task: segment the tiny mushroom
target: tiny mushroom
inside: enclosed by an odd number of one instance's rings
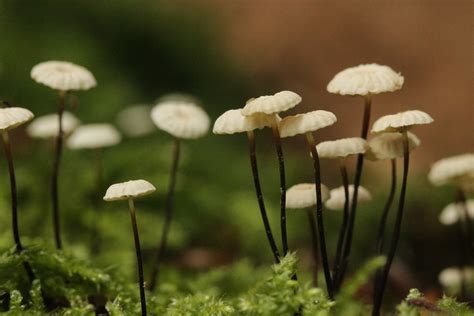
[[[407,183],[410,153],[410,143],[408,135],[408,130],[416,126],[430,124],[434,121],[431,116],[423,111],[415,110],[411,110],[391,115],[384,116],[375,121],[372,128],[372,133],[377,133],[398,132],[402,134],[403,152],[403,158],[404,164],[402,184],[399,198],[398,211],[397,213],[390,246],[387,256],[387,260],[380,277],[376,280],[378,284],[375,285],[374,298],[374,311],[379,311],[382,303],[385,287],[392,263],[394,258],[400,235],[407,187]]]
[[[467,181],[474,179],[474,153],[467,153],[463,154],[444,158],[433,164],[428,176],[430,182],[437,186],[451,183],[457,185],[461,185]]]
[[[32,69],[30,74],[32,79],[38,83],[42,84],[57,91],[59,100],[57,109],[58,127],[54,157],[51,183],[53,223],[56,249],[62,249],[62,244],[60,230],[60,218],[59,203],[58,186],[59,168],[64,136],[63,125],[63,116],[65,108],[66,95],[71,91],[80,90],[89,90],[97,85],[96,80],[91,72],[83,67],[69,62],[61,61],[47,61],[36,65]]]
[[[134,204],[134,198],[152,194],[156,189],[152,184],[145,180],[132,180],[125,182],[111,185],[107,190],[103,199],[107,201],[128,200],[129,209],[131,218],[131,222],[134,238],[136,254],[138,275],[139,279],[139,287],[141,306],[142,315],[147,315],[146,309],[145,286],[143,272],[143,267],[141,251],[140,242],[136,217],[136,210]]]
[[[196,139],[203,137],[208,133],[210,120],[206,112],[199,106],[194,98],[180,95],[172,95],[160,98],[151,111],[151,118],[154,124],[160,129],[167,132],[174,137],[174,146],[170,176],[168,191],[166,196],[165,219],[161,239],[157,248],[152,267],[150,281],[150,290],[154,290],[156,286],[159,275],[160,264],[163,256],[166,250],[167,240],[173,212],[173,200],[180,155],[180,144],[181,140]]]
[[[273,118],[271,123],[272,133],[279,165],[280,183],[280,220],[283,256],[287,255],[288,249],[288,244],[286,222],[286,185],[285,170],[284,157],[281,143],[279,127],[280,118],[277,113],[289,110],[301,102],[302,98],[295,92],[284,90],[271,95],[266,95],[249,99],[242,111],[243,116],[253,116],[257,114],[267,114]]]
[[[390,132],[377,135],[368,141],[368,149],[366,153],[366,158],[372,161],[390,159],[390,160],[398,158],[403,157],[403,138],[401,134],[397,132]],[[421,142],[415,134],[408,132],[409,150],[411,151],[419,146]]]
[[[254,180],[254,185],[262,219],[267,237],[269,243],[276,263],[277,261],[278,264],[280,255],[272,233],[266,210],[260,183],[256,154],[256,146],[254,130],[272,126],[273,118],[271,115],[260,113],[249,116],[243,116],[240,109],[232,109],[225,112],[220,116],[216,120],[213,127],[213,134],[223,134],[246,133],[249,147],[249,154],[252,172]]]
[[[456,223],[460,220],[465,220],[466,213],[469,219],[474,219],[474,199],[468,199],[464,205],[464,203],[456,202],[448,204],[442,211],[439,216],[439,221],[444,225],[451,225]],[[467,210],[464,209],[467,208]]]
[[[331,299],[333,298],[333,283],[330,270],[326,246],[324,228],[323,214],[322,210],[323,206],[322,195],[322,191],[319,156],[314,142],[313,133],[314,131],[333,125],[337,120],[336,116],[331,112],[320,110],[310,112],[293,116],[288,116],[281,120],[278,127],[282,137],[288,137],[300,134],[305,135],[313,161],[314,176],[316,196],[316,213],[318,228],[321,255],[328,294]]]
[[[113,125],[106,123],[99,123],[97,124],[91,124],[83,125],[79,126],[69,138],[67,142],[67,146],[72,149],[98,149],[113,146],[121,142],[121,136],[119,132]]]
[[[329,209],[334,210],[344,210],[345,198],[344,187],[340,186],[330,191],[330,198],[325,202],[325,206]],[[365,187],[359,186],[360,193],[358,196],[358,203],[365,203],[369,202],[372,198],[371,194]],[[354,189],[354,185],[349,185],[349,192],[351,196],[349,202],[352,205],[352,194]]]
[[[467,282],[471,282],[474,278],[474,274],[472,268],[465,268],[461,269],[457,267],[449,267],[441,271],[438,277],[438,280],[441,285],[448,290],[454,292],[453,295],[456,292],[462,292],[464,286],[465,287]]]
[[[316,205],[315,187],[315,183],[302,183],[291,186],[286,192],[287,196],[286,203],[287,208],[294,209],[305,209],[308,217],[308,222],[310,229],[312,246],[313,266],[312,280],[315,287],[318,285],[318,264],[319,260],[318,247],[318,241],[316,223],[314,215],[312,213],[311,207]],[[325,201],[330,197],[329,191],[325,185],[321,185],[322,200]]]
[[[24,108],[16,107],[12,107],[8,108],[0,108],[0,130],[2,138],[2,144],[7,162],[10,181],[11,197],[12,226],[13,236],[17,252],[23,251],[23,246],[20,239],[18,220],[18,204],[16,179],[13,162],[10,140],[8,131],[17,127],[31,120],[34,116],[32,112]],[[35,277],[33,271],[30,265],[27,261],[23,261],[23,265],[31,282]]]
[[[58,136],[59,127],[58,114],[54,113],[35,118],[31,123],[27,126],[26,131],[30,137],[35,138],[53,138]],[[70,135],[74,130],[80,123],[80,122],[72,113],[65,111],[62,118],[62,127],[64,135]]]
[[[129,137],[141,137],[149,134],[153,132],[155,128],[154,124],[150,117],[151,110],[151,106],[143,104],[138,104],[130,106],[119,112],[116,120],[118,125],[125,135]]]

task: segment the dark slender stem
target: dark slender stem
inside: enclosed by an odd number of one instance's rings
[[[349,216],[349,182],[347,170],[344,160],[340,158],[340,171],[343,185],[344,189],[345,198],[343,214],[343,220],[340,228],[335,259],[334,264],[333,281],[335,289],[337,290],[338,279],[340,275],[341,261],[341,257],[343,242],[347,233],[347,229]]]
[[[358,197],[358,191],[360,184],[362,175],[364,159],[364,154],[359,154],[357,158],[356,168],[354,182],[354,190],[352,200],[353,201],[350,205],[349,225],[343,247],[342,263],[337,288],[341,286],[347,268],[352,245],[352,240],[355,222]],[[362,125],[361,137],[365,139],[367,138],[368,130],[370,121],[371,103],[371,95],[365,96],[363,120]]]
[[[305,211],[307,211],[308,222],[309,224],[311,236],[312,248],[313,265],[312,278],[313,286],[316,287],[318,286],[318,279],[319,261],[318,238],[317,233],[316,222],[313,211],[309,208]]]
[[[397,179],[396,172],[396,159],[390,159],[391,169],[391,183],[388,197],[383,209],[382,214],[380,220],[377,238],[376,254],[379,256],[382,255],[384,243],[384,238],[387,219],[395,196]],[[377,269],[374,279],[374,291],[373,296],[375,301],[376,294],[379,290],[377,287],[379,286],[382,269]]]
[[[16,179],[14,169],[13,161],[9,139],[8,132],[7,130],[2,130],[2,142],[5,155],[7,161],[10,181],[11,197],[12,219],[12,228],[14,241],[16,245],[16,249],[18,253],[23,252],[23,247],[20,238],[19,228],[18,221],[18,203],[17,194]],[[33,281],[35,278],[33,271],[29,263],[25,261],[23,265],[27,273],[29,280]]]
[[[310,132],[306,134],[309,150],[311,153],[313,161],[314,175],[316,190],[316,211],[317,225],[319,236],[320,247],[319,247],[321,255],[323,267],[327,289],[328,295],[331,300],[333,299],[333,285],[328,257],[327,253],[325,237],[323,215],[323,209],[321,188],[321,184],[320,163],[318,154],[312,133]]]
[[[269,243],[276,263],[280,263],[280,256],[279,251],[274,238],[268,218],[264,201],[263,194],[261,188],[259,177],[258,167],[256,155],[256,149],[255,136],[253,131],[247,132],[249,153],[250,161],[253,177],[255,190],[260,211],[266,234]]]
[[[177,137],[174,140],[174,145],[172,161],[167,197],[166,196],[165,213],[164,224],[161,238],[160,243],[153,261],[151,274],[150,281],[150,290],[153,291],[156,287],[158,280],[159,276],[160,268],[166,249],[169,232],[172,219],[173,209],[173,200],[180,155],[180,141]]]
[[[53,224],[54,230],[55,244],[57,249],[62,249],[62,245],[60,229],[60,218],[58,188],[58,183],[59,171],[61,155],[63,144],[63,139],[64,135],[63,130],[63,124],[62,119],[64,110],[65,102],[65,98],[66,92],[62,91],[59,91],[58,114],[59,126],[58,130],[58,134],[56,138],[56,143],[54,156],[52,177],[51,184],[52,203],[53,213]]]
[[[278,157],[280,180],[280,202],[281,214],[280,212],[282,245],[283,257],[288,253],[287,224],[286,226],[286,185],[285,172],[284,157],[281,144],[281,140],[277,124],[275,122],[272,126],[273,137],[276,149],[277,157]]]
[[[397,214],[394,228],[392,233],[392,237],[390,247],[388,251],[386,264],[383,269],[382,274],[380,278],[380,285],[378,286],[378,290],[375,296],[373,311],[374,316],[380,315],[380,310],[382,303],[385,288],[388,277],[392,263],[394,258],[398,243],[401,231],[401,227],[404,210],[405,199],[407,187],[407,183],[409,164],[409,146],[407,132],[408,131],[404,130],[402,132],[403,139],[404,157],[404,165],[402,183],[399,199],[398,211]]]
[[[140,300],[141,304],[142,316],[144,316],[147,314],[146,307],[145,288],[143,270],[143,264],[142,259],[140,242],[137,224],[136,219],[134,202],[131,197],[128,201],[131,219],[131,222],[133,231],[136,254],[139,283]]]

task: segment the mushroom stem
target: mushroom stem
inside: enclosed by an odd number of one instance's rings
[[[352,202],[350,205],[349,223],[346,235],[343,246],[342,262],[341,266],[340,275],[338,279],[338,288],[342,284],[347,267],[351,250],[353,233],[356,215],[356,211],[358,198],[358,190],[360,185],[364,161],[364,154],[359,154],[357,158],[356,168],[354,180],[354,190],[352,198]],[[361,134],[361,138],[367,139],[368,130],[370,121],[371,105],[371,95],[366,95],[364,99],[364,110]]]
[[[398,210],[392,235],[391,243],[388,252],[386,262],[381,275],[377,293],[375,294],[375,298],[372,316],[380,315],[380,310],[382,303],[385,288],[387,280],[397,247],[400,235],[402,221],[404,210],[405,199],[407,187],[407,183],[409,164],[409,143],[406,129],[402,130],[404,157],[404,163],[402,183],[399,200]]]
[[[11,150],[8,133],[5,129],[2,132],[2,142],[5,155],[7,161],[10,181],[11,197],[12,219],[12,228],[14,240],[16,247],[17,252],[23,252],[23,247],[20,238],[19,228],[18,221],[18,206],[16,180]],[[27,273],[29,280],[33,281],[35,278],[33,271],[30,265],[27,261],[23,261],[23,265]]]
[[[396,159],[390,159],[391,169],[391,184],[389,194],[386,202],[384,206],[380,220],[377,238],[377,245],[376,252],[378,256],[382,255],[384,243],[384,237],[386,224],[389,212],[395,196],[397,179],[396,170]],[[377,269],[374,280],[374,300],[375,302],[375,297],[378,290],[377,286],[378,286],[381,274],[381,269]]]
[[[272,126],[273,137],[276,149],[277,157],[278,157],[280,180],[280,201],[281,213],[280,213],[282,245],[283,256],[285,256],[288,252],[289,247],[288,246],[287,232],[286,217],[286,185],[285,172],[284,157],[281,144],[281,140],[277,122],[275,117],[275,120]]]
[[[173,209],[173,200],[180,155],[180,141],[177,137],[174,140],[174,145],[172,161],[168,190],[165,207],[165,213],[164,224],[162,232],[161,240],[153,261],[151,274],[150,281],[150,290],[153,291],[156,287],[159,276],[160,268],[166,249],[170,226],[171,225]]]
[[[92,194],[92,201],[94,208],[94,213],[93,220],[91,224],[91,254],[97,254],[100,249],[100,234],[98,226],[99,220],[99,211],[100,213],[99,202],[101,200],[97,199],[96,194]],[[102,192],[103,180],[103,168],[102,151],[101,147],[95,150],[96,169],[97,167],[96,174],[96,187],[95,192]]]
[[[140,242],[135,212],[136,214],[133,198],[129,198],[128,201],[130,213],[135,246],[137,263],[139,283],[139,287],[141,306],[142,316],[147,315],[146,307],[145,288],[143,272],[143,267],[141,251]]]
[[[308,221],[310,228],[312,247],[313,266],[312,275],[312,282],[314,287],[318,287],[318,269],[319,263],[318,240],[316,224],[316,221],[313,213],[311,209],[309,208],[306,210],[307,212]]]
[[[280,256],[279,251],[274,238],[268,218],[267,214],[259,177],[258,167],[256,155],[256,150],[255,135],[253,131],[248,131],[247,133],[249,153],[250,160],[254,183],[255,190],[260,211],[266,234],[269,243],[276,263],[280,263]]]
[[[58,105],[58,116],[59,124],[58,134],[56,138],[55,152],[54,155],[53,167],[51,185],[52,203],[54,235],[55,239],[55,244],[57,249],[62,249],[62,244],[61,240],[60,227],[59,201],[58,192],[58,183],[59,169],[64,136],[63,129],[63,124],[62,119],[64,110],[66,91],[58,91],[59,98]]]
[[[341,255],[343,244],[344,239],[347,232],[347,228],[349,216],[349,182],[347,170],[344,159],[340,157],[340,171],[344,189],[345,198],[343,214],[343,220],[340,228],[335,259],[334,266],[333,279],[334,286],[336,290],[337,288],[339,275],[340,271],[341,263]]]
[[[320,250],[322,261],[326,284],[328,295],[331,300],[333,299],[333,283],[331,278],[331,274],[327,252],[325,238],[323,215],[322,208],[323,210],[321,186],[320,163],[312,132],[308,132],[306,135],[310,153],[311,152],[313,160],[314,176],[315,181],[316,197],[316,213],[318,233],[319,233]]]

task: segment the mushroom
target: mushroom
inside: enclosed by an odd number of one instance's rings
[[[361,138],[367,139],[370,120],[372,99],[372,95],[388,92],[393,92],[402,88],[404,81],[403,75],[397,73],[387,66],[371,63],[373,64],[365,64],[345,69],[336,74],[327,86],[327,91],[331,93],[349,96],[362,96],[364,99],[364,108],[361,134]],[[356,202],[351,205],[349,225],[353,226],[355,222],[356,212],[357,208],[357,196],[362,174],[364,161],[364,155],[359,154],[357,158],[354,180],[355,189],[353,195],[353,200]],[[350,254],[351,245],[348,245]],[[353,232],[353,227],[349,229]]]
[[[251,116],[243,116],[240,109],[232,109],[225,112],[215,121],[213,129],[213,134],[223,134],[246,133],[247,135],[250,161],[254,182],[255,190],[260,211],[266,234],[271,249],[276,263],[280,262],[280,255],[272,233],[265,206],[263,195],[261,188],[258,169],[256,153],[256,146],[254,130],[272,126],[273,117],[270,115],[258,113]]]
[[[157,283],[161,261],[166,249],[168,235],[172,218],[173,208],[173,199],[180,154],[180,146],[181,140],[202,138],[209,131],[210,120],[206,112],[199,106],[190,100],[184,99],[164,98],[151,110],[151,119],[158,128],[170,134],[174,139],[174,146],[170,177],[165,207],[165,220],[160,243],[157,249],[152,268],[150,282],[150,290],[154,290]]]
[[[440,284],[452,294],[460,293],[462,295],[465,290],[466,284],[466,280],[472,283],[474,275],[472,268],[468,268],[460,269],[456,267],[450,267],[442,270],[438,276],[438,280]]]
[[[37,138],[46,139],[53,138],[57,137],[59,128],[58,115],[57,113],[53,114],[50,114],[35,118],[31,123],[27,126],[26,131],[29,136],[33,138]],[[62,126],[63,132],[65,136],[70,135],[74,130],[81,122],[70,112],[64,111],[62,119]]]
[[[5,157],[7,161],[9,176],[10,180],[11,198],[12,226],[13,236],[16,247],[16,251],[19,253],[24,250],[20,237],[18,221],[18,205],[16,180],[10,143],[8,131],[17,127],[31,120],[34,116],[32,112],[24,108],[16,107],[11,107],[9,108],[0,108],[0,129],[2,136],[2,141]],[[23,265],[31,282],[36,278],[30,265],[27,261],[23,261]]]
[[[452,225],[459,221],[463,221],[466,219],[464,215],[465,208],[467,208],[468,219],[474,219],[474,199],[470,199],[466,201],[466,206],[462,203],[458,203],[454,202],[449,204],[443,209],[438,218],[441,224],[446,225]]]
[[[288,253],[288,246],[286,222],[286,185],[284,159],[279,132],[278,123],[280,119],[278,113],[285,111],[294,107],[301,102],[302,98],[297,94],[291,91],[281,91],[272,95],[267,95],[254,98],[248,100],[242,111],[243,116],[252,116],[256,114],[265,114],[269,115],[273,118],[271,126],[273,138],[275,145],[279,164],[280,184],[280,205],[281,211],[280,218],[282,241],[282,247],[283,257]]]
[[[369,148],[365,154],[365,158],[371,161],[386,160],[390,160],[391,170],[391,182],[388,196],[381,215],[377,238],[377,255],[381,255],[383,250],[384,242],[385,229],[388,216],[390,210],[395,196],[397,179],[396,181],[396,159],[402,157],[403,157],[403,138],[401,134],[396,132],[391,133],[383,133],[374,137],[368,142]],[[419,146],[421,142],[415,134],[409,132],[407,133],[409,144],[409,149],[410,151]],[[380,275],[380,270],[378,270],[376,274],[375,281]]]
[[[464,185],[474,180],[474,153],[467,153],[459,155],[444,158],[434,163],[429,173],[428,178],[432,184],[438,186],[448,184],[452,184],[458,187],[458,189],[463,189]]]
[[[121,136],[118,130],[113,125],[105,123],[100,123],[98,124],[91,124],[83,125],[77,128],[67,141],[68,148],[76,150],[86,149],[95,151],[96,157],[96,188],[95,192],[99,192],[102,191],[103,181],[103,174],[102,151],[104,148],[113,146],[117,144],[121,141]],[[97,228],[97,219],[92,221],[91,236],[92,234],[91,243],[91,253],[98,253],[100,244]],[[95,198],[94,202],[96,213],[99,211],[99,206]]]
[[[335,188],[330,191],[330,198],[325,202],[325,206],[329,209],[334,210],[344,210],[346,202],[346,190],[344,186],[339,187]],[[364,186],[359,186],[360,194],[358,195],[358,199],[357,203],[366,203],[372,200],[372,196],[368,190]],[[349,204],[352,204],[352,194],[354,190],[354,185],[348,185],[349,197]]]
[[[333,125],[337,120],[336,116],[331,112],[320,110],[310,112],[293,116],[288,116],[281,120],[278,127],[281,137],[288,137],[300,134],[305,135],[313,161],[314,177],[316,196],[316,209],[317,225],[319,236],[320,250],[325,278],[329,298],[333,300],[333,284],[330,269],[326,246],[324,229],[323,212],[322,191],[319,156],[314,141],[313,132],[322,128]]]
[[[287,190],[286,207],[290,209],[305,209],[308,217],[308,222],[310,229],[312,245],[313,267],[312,279],[314,287],[317,287],[318,283],[317,276],[318,278],[318,264],[319,260],[318,245],[318,241],[315,218],[312,213],[311,207],[316,205],[315,187],[315,183],[301,183],[292,186]],[[329,191],[325,185],[321,185],[322,200],[325,201],[329,199],[330,195]]]
[[[58,132],[56,138],[56,142],[51,185],[53,213],[53,223],[55,239],[55,244],[57,249],[62,249],[62,244],[60,230],[60,222],[58,188],[58,181],[60,160],[64,136],[63,125],[63,116],[65,105],[65,98],[69,91],[78,90],[88,90],[96,86],[97,82],[90,71],[83,67],[69,62],[61,61],[46,61],[34,66],[31,71],[31,78],[38,83],[45,85],[57,91],[59,99],[58,104]]]
[[[334,158],[339,160],[341,177],[343,185],[343,189],[345,196],[343,206],[344,211],[342,224],[340,228],[334,265],[333,280],[335,290],[337,292],[344,278],[345,268],[347,267],[348,255],[352,243],[353,227],[354,227],[353,223],[349,223],[349,180],[345,160],[345,158],[353,155],[364,154],[367,149],[367,142],[362,138],[352,137],[354,138],[345,138],[333,141],[326,141],[317,145],[316,148],[320,158]]]
[[[117,116],[116,122],[125,135],[129,137],[141,137],[152,133],[155,129],[153,122],[150,117],[151,108],[149,105],[141,104],[137,104],[128,107],[121,111]]]
[[[145,285],[144,281],[142,257],[137,223],[136,218],[136,211],[134,203],[134,198],[144,196],[152,193],[157,190],[152,184],[145,180],[132,180],[125,182],[111,185],[107,190],[103,199],[107,201],[128,200],[128,202],[134,239],[136,254],[137,266],[139,282],[139,288],[142,316],[147,314],[146,308]]]
[[[404,164],[402,184],[399,199],[398,211],[396,216],[395,225],[392,234],[391,243],[387,255],[387,260],[380,276],[380,280],[376,280],[378,284],[375,285],[376,291],[374,291],[374,300],[373,315],[379,315],[386,283],[397,247],[401,229],[407,185],[410,152],[409,145],[408,130],[416,126],[429,124],[433,122],[431,116],[424,112],[417,110],[412,110],[384,116],[375,121],[372,128],[372,132],[377,133],[383,133],[396,131],[402,134]]]

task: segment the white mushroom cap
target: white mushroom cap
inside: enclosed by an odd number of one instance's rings
[[[121,142],[121,136],[119,132],[113,125],[105,123],[99,124],[90,124],[79,126],[69,138],[67,142],[68,147],[72,149],[92,149],[108,147],[113,146]]]
[[[474,153],[468,153],[450,157],[444,158],[436,162],[432,167],[429,173],[428,177],[431,183],[435,185],[442,185],[450,183],[459,184],[466,181],[466,179],[472,183],[474,176]]]
[[[316,191],[314,183],[302,183],[291,186],[286,192],[286,208],[297,209],[307,208],[316,204]],[[329,199],[329,191],[327,187],[322,184],[321,187],[321,197],[323,203]]]
[[[462,203],[451,203],[446,206],[440,214],[438,218],[441,224],[448,225],[456,224],[459,220],[464,218],[464,207],[466,207],[468,216],[470,219],[474,219],[474,199],[466,200],[466,206]]]
[[[31,78],[39,83],[60,91],[79,90],[87,90],[96,86],[97,83],[92,73],[84,67],[69,62],[61,61],[46,61],[34,66],[31,71]]]
[[[343,210],[344,208],[345,199],[344,186],[339,187],[331,190],[330,193],[330,199],[326,201],[325,205],[328,209],[337,210]],[[358,190],[358,195],[357,199],[359,204],[369,202],[372,198],[371,193],[365,188],[359,185]],[[354,185],[349,185],[349,206],[351,205],[353,196],[354,189]]]
[[[11,107],[9,108],[0,108],[0,130],[10,130],[31,120],[34,116],[32,112],[24,108],[18,107]]]
[[[465,268],[464,271],[463,271],[457,267],[450,267],[441,271],[438,277],[438,280],[440,284],[444,287],[448,288],[453,287],[459,287],[461,284],[463,277],[463,276],[469,280],[468,283],[473,277],[473,273],[472,268]]]
[[[364,96],[370,94],[377,94],[385,92],[392,92],[398,90],[403,86],[404,80],[400,73],[397,73],[389,67],[376,64],[364,64],[354,67],[348,68],[336,74],[334,78],[329,83],[327,87],[327,92],[344,95],[357,95]]]
[[[312,132],[320,129],[334,124],[337,120],[336,116],[332,112],[321,110],[309,112],[308,113],[298,114],[294,116],[290,116],[283,118],[279,124],[280,136],[283,137],[289,137],[294,136],[300,134],[304,134],[308,132]]]
[[[110,186],[107,190],[105,196],[102,198],[106,201],[127,200],[125,199],[134,198],[147,195],[152,193],[157,190],[151,183],[145,180],[131,180],[126,182],[114,184]]]
[[[404,149],[403,140],[402,134],[395,132],[393,133],[383,133],[372,138],[368,143],[369,147],[366,153],[366,158],[370,160],[397,159],[395,158],[403,157],[404,153]],[[415,134],[408,132],[408,137],[409,149],[410,151],[414,149],[419,146],[421,142]]]
[[[219,117],[217,119],[214,124],[213,131],[214,134],[231,134],[252,131],[256,129],[261,129],[265,127],[270,127],[274,121],[274,117],[270,115],[264,114],[259,113],[251,116],[243,116],[240,109],[232,109],[225,112]]]
[[[399,131],[403,128],[407,129],[417,125],[429,124],[434,121],[432,117],[426,113],[422,111],[416,110],[411,110],[409,111],[401,112],[396,114],[383,116],[375,121],[371,131],[375,133],[388,132],[394,132]]]
[[[365,153],[368,147],[367,143],[364,138],[354,137],[352,138],[345,138],[333,141],[327,141],[319,143],[316,147],[319,157],[324,158],[343,158],[352,155],[362,154]]]
[[[58,113],[38,117],[31,122],[26,129],[29,136],[35,138],[52,138],[58,135],[59,128],[59,124]],[[64,112],[62,118],[62,126],[64,134],[68,135],[81,123],[72,113],[68,112]]]
[[[285,111],[294,107],[301,102],[302,98],[297,94],[291,91],[281,91],[273,95],[269,95],[261,96],[257,98],[248,100],[245,106],[242,110],[242,114],[246,116],[250,116],[259,113],[270,114],[274,114]]]
[[[166,102],[159,103],[152,109],[151,118],[157,127],[178,138],[185,139],[196,139],[205,135],[208,131],[210,123],[210,119],[204,110],[200,107],[193,103],[182,101],[164,101]]]
[[[126,108],[120,112],[117,116],[117,123],[120,128],[124,133],[126,135],[130,137],[139,137],[144,136],[151,133],[156,130],[153,122],[150,117],[151,110],[151,106],[146,105],[133,105]]]

